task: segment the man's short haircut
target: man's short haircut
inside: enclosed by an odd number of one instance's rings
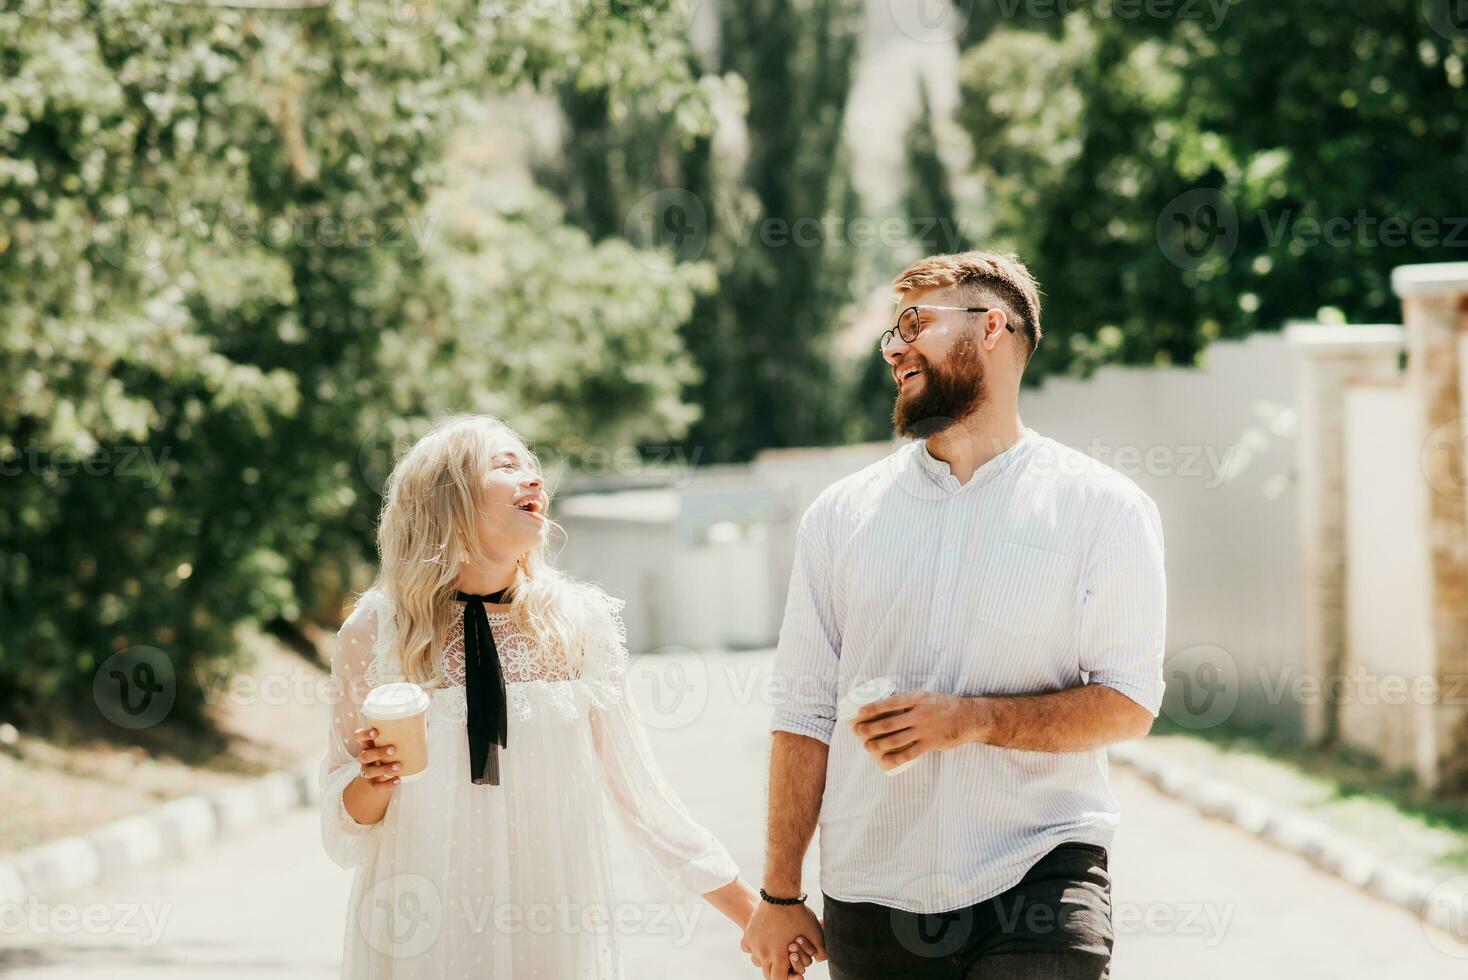
[[[1001,307],[1025,341],[1027,359],[1034,354],[1042,335],[1038,283],[1015,253],[976,250],[960,253],[930,256],[911,265],[892,282],[897,293],[959,286],[963,294],[973,296],[974,306],[986,301]]]

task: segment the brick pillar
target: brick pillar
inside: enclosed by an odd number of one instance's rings
[[[1397,267],[1392,284],[1401,301],[1408,340],[1408,381],[1417,396],[1425,437],[1421,457],[1427,501],[1432,644],[1439,697],[1432,710],[1437,770],[1431,782],[1448,789],[1468,788],[1468,646],[1468,502],[1468,480],[1465,476],[1465,382],[1462,358],[1468,335],[1468,262]]]
[[[1345,442],[1343,426],[1345,393],[1350,384],[1390,382],[1400,377],[1399,359],[1405,343],[1403,327],[1392,325],[1334,325],[1300,324],[1287,327],[1286,338],[1296,353],[1298,385],[1298,435],[1297,453],[1299,525],[1303,582],[1305,644],[1303,660],[1306,674],[1323,684],[1345,670],[1347,631],[1346,588],[1347,539],[1344,476]],[[1334,741],[1338,735],[1337,706],[1322,698],[1303,705],[1305,733],[1311,741]]]

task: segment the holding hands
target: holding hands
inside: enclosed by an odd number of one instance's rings
[[[802,975],[812,962],[826,959],[822,926],[813,912],[804,905],[777,905],[761,901],[745,930],[740,949],[750,955],[751,962],[762,970],[767,980],[779,980]]]

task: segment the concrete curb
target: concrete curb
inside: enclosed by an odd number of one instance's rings
[[[187,796],[171,800],[146,813],[124,817],[81,835],[62,838],[12,855],[0,856],[0,906],[23,904],[31,899],[50,897],[114,877],[197,855],[214,843],[301,806],[314,804],[317,798],[317,762],[313,761],[208,794]]]
[[[1392,865],[1362,845],[1323,824],[1276,805],[1230,784],[1165,760],[1138,741],[1111,745],[1108,750],[1110,760],[1131,768],[1161,792],[1190,805],[1203,815],[1229,822],[1273,846],[1297,854],[1319,868],[1452,934],[1456,938],[1468,943],[1468,873],[1441,880],[1422,872]]]

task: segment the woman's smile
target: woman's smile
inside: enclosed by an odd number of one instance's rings
[[[512,501],[510,506],[533,519],[539,525],[544,525],[546,518],[545,513],[547,506],[547,501],[544,495],[539,493],[533,493]]]

